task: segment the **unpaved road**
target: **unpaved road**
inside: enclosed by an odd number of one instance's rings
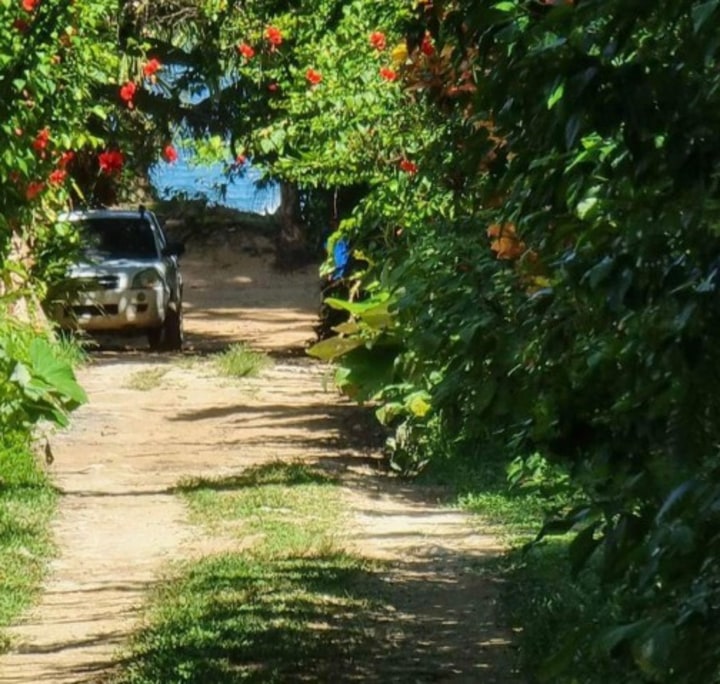
[[[78,411],[71,430],[51,437],[55,460],[50,470],[62,495],[54,530],[58,550],[38,605],[13,628],[14,650],[0,658],[0,683],[53,683],[100,682],[135,624],[146,592],[171,560],[214,551],[199,530],[187,523],[185,505],[170,491],[181,477],[230,475],[250,465],[278,458],[319,462],[344,476],[344,490],[351,515],[345,538],[352,551],[388,561],[387,582],[393,598],[393,620],[378,628],[377,638],[392,643],[393,657],[378,663],[372,681],[417,682],[515,682],[507,630],[499,625],[496,585],[472,570],[480,560],[499,551],[496,540],[473,530],[464,516],[433,503],[423,491],[387,478],[372,468],[378,457],[367,441],[367,424],[357,410],[327,387],[326,369],[304,357],[301,350],[312,337],[319,298],[315,268],[284,274],[273,272],[267,243],[257,237],[237,235],[189,250],[185,260],[187,353],[166,356],[129,349],[98,351],[79,375],[91,401]],[[210,372],[206,354],[239,340],[274,354],[277,363],[256,380],[223,381]],[[151,370],[159,377],[156,386],[142,391],[133,385]]]

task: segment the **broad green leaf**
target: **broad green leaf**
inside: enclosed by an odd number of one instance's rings
[[[38,337],[31,342],[29,350],[32,373],[42,380],[56,392],[80,404],[87,401],[87,396],[76,380],[71,366],[67,363],[56,358],[50,344],[45,339]]]
[[[30,383],[32,376],[29,370],[25,364],[18,362],[15,366],[9,380],[15,383],[22,387],[26,387]]]
[[[698,33],[716,10],[720,2],[720,0],[707,0],[707,1],[693,7],[692,11],[693,27],[695,33]]]
[[[564,84],[562,81],[559,85],[558,84],[548,98],[547,103],[547,109],[550,110],[561,100],[564,94]]]
[[[610,628],[601,633],[598,639],[598,646],[604,651],[609,654],[619,645],[626,641],[634,639],[644,632],[652,623],[652,619],[646,618],[628,624],[616,626]]]
[[[355,349],[364,345],[365,341],[360,337],[346,337],[336,336],[320,341],[308,349],[307,353],[311,356],[328,361],[333,360]]]
[[[431,405],[429,401],[429,396],[427,392],[421,391],[412,394],[405,398],[405,405],[410,412],[416,417],[421,418],[425,417],[431,409]]]

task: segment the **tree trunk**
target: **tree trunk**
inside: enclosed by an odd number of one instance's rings
[[[26,238],[17,232],[13,232],[10,241],[10,247],[7,260],[0,270],[0,299],[4,300],[2,304],[6,314],[15,319],[30,324],[38,330],[48,331],[50,327],[48,320],[36,295],[30,286],[28,280],[28,275],[34,263],[32,249]]]
[[[298,189],[296,185],[283,182],[280,187],[280,204],[278,212],[280,223],[280,229],[276,243],[276,265],[280,268],[296,268],[307,264],[311,259],[311,251],[308,246],[306,231],[300,218],[300,205]]]

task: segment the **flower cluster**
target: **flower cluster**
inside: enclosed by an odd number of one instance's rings
[[[39,0],[22,0],[22,8],[25,12],[29,13],[33,13],[39,4]]]
[[[369,39],[370,43],[376,50],[381,51],[385,50],[386,46],[386,38],[385,34],[379,31],[375,31],[370,34]]]
[[[497,259],[502,260],[513,260],[519,258],[526,250],[526,244],[518,237],[514,223],[494,224],[489,226],[487,230],[487,235],[490,240],[490,248],[495,254]]]
[[[124,163],[124,155],[118,150],[107,150],[98,154],[98,159],[100,172],[109,175],[121,171]]]
[[[322,80],[322,74],[314,69],[313,68],[309,68],[306,73],[306,79],[311,85],[315,85],[319,84]]]
[[[381,67],[379,71],[380,75],[384,80],[392,82],[396,80],[397,76],[397,72],[393,69],[389,67]]]
[[[421,43],[420,48],[421,52],[427,56],[432,56],[435,51],[433,40],[429,33],[426,32]]]
[[[153,77],[162,66],[161,62],[157,58],[152,58],[145,63],[142,70],[145,77]]]
[[[67,180],[68,176],[67,166],[72,162],[75,157],[75,152],[71,150],[68,150],[61,153],[57,163],[57,168],[51,172],[48,178],[50,185],[62,185]]]
[[[48,178],[50,185],[60,185],[64,183],[68,176],[68,172],[63,168],[57,168],[51,172]]]
[[[68,164],[75,158],[75,153],[70,150],[61,153],[58,159],[56,168],[50,172],[47,179],[47,183],[39,180],[35,180],[28,183],[25,189],[25,196],[28,201],[32,201],[45,190],[48,185],[53,186],[58,186],[65,183],[69,175],[67,169]],[[46,150],[47,146],[50,141],[50,130],[46,127],[38,133],[32,145],[40,154],[42,158],[46,157]],[[10,176],[14,183],[19,183],[21,177],[18,172],[13,172]],[[20,135],[23,131],[15,131]]]
[[[44,190],[45,186],[44,182],[37,181],[33,181],[28,184],[25,193],[26,199],[30,201],[32,200]]]
[[[120,88],[120,98],[127,104],[128,108],[132,109],[134,105],[133,99],[137,90],[137,86],[134,82],[128,81]]]
[[[245,42],[241,42],[243,43],[238,44],[236,48],[239,54],[243,56],[247,60],[252,59],[255,55],[255,51],[253,47]]]
[[[268,26],[265,32],[265,36],[267,40],[270,44],[272,49],[273,49],[281,45],[283,41],[282,33],[280,29],[274,26]]]
[[[175,148],[172,144],[166,144],[162,151],[162,156],[164,160],[168,163],[172,163],[176,162],[178,158],[178,154]]]
[[[47,126],[37,133],[37,134],[32,144],[33,148],[40,156],[44,158],[46,149],[50,141],[50,131]]]

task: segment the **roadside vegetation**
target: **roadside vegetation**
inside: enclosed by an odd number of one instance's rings
[[[9,624],[30,602],[36,593],[52,549],[49,533],[49,524],[56,500],[55,492],[40,465],[46,455],[37,458],[32,448],[33,439],[39,437],[38,426],[66,426],[69,412],[85,401],[85,394],[75,381],[72,364],[82,359],[82,352],[69,341],[59,341],[48,335],[42,335],[28,322],[6,317],[0,308],[0,579],[0,628]],[[7,646],[6,640],[0,635],[0,649]]]
[[[247,344],[240,343],[231,345],[224,351],[213,356],[213,365],[216,371],[220,376],[233,378],[256,377],[264,370],[272,366],[272,359],[266,354],[253,349]]]
[[[365,561],[343,552],[333,539],[344,514],[336,482],[327,475],[304,464],[275,462],[249,469],[238,476],[212,480],[194,479],[180,483],[176,491],[187,500],[194,521],[231,550],[177,565],[152,598],[144,626],[135,637],[116,680],[117,684],[148,684],[152,682],[287,682],[308,678],[324,680],[347,675],[349,663],[356,662],[359,668],[374,646],[365,625],[369,615],[381,609],[382,590],[373,573],[373,568]]]
[[[10,624],[31,602],[35,596],[53,550],[49,532],[49,524],[56,505],[56,492],[40,467],[26,435],[19,431],[5,431],[0,434],[0,630]],[[0,632],[0,653],[10,645],[9,640]]]
[[[228,181],[246,175],[249,161],[282,186],[276,238],[280,263],[288,267],[323,249],[332,256],[321,270],[332,296],[324,302],[341,320],[310,353],[335,364],[337,387],[359,402],[371,401],[389,433],[388,448],[397,471],[416,474],[451,451],[471,471],[497,452],[505,469],[520,460],[551,488],[562,472],[570,492],[539,528],[540,538],[570,534],[560,584],[571,592],[581,578],[602,587],[608,610],[570,613],[564,633],[546,650],[546,680],[573,682],[580,661],[601,681],[607,667],[617,668],[621,682],[718,682],[720,669],[720,512],[720,411],[716,333],[719,328],[720,86],[717,0],[590,0],[310,1],[188,4],[179,23],[174,3],[74,1],[4,3],[0,56],[0,368],[0,428],[22,416],[31,426],[39,397],[35,377],[43,377],[42,414],[57,418],[83,398],[64,373],[46,375],[37,359],[51,356],[44,332],[26,347],[6,343],[7,321],[52,290],[75,246],[72,234],[54,227],[52,217],[71,199],[91,203],[138,199],[137,184],[152,163],[173,163],[180,145],[226,165]],[[527,554],[528,569],[544,563]],[[537,472],[537,456],[552,467]],[[468,503],[488,495],[468,492]]]

